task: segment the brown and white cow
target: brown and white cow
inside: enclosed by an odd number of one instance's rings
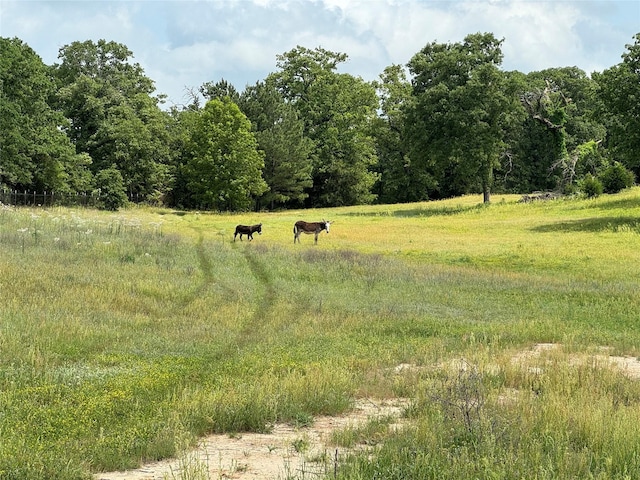
[[[250,242],[253,238],[253,233],[257,233],[261,236],[261,230],[262,224],[259,224],[250,226],[242,225],[237,225],[234,235],[234,243],[237,235],[240,235],[240,239],[242,242],[242,236],[246,234]]]
[[[306,222],[301,220],[296,222],[293,229],[294,237],[294,245],[296,242],[301,243],[299,238],[301,233],[310,234],[315,234],[315,242],[317,245],[318,236],[322,230],[326,230],[327,233],[329,233],[330,225],[331,222],[323,220],[322,222]]]

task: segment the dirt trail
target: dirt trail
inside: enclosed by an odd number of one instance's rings
[[[329,445],[331,433],[339,429],[364,424],[369,419],[392,416],[397,418],[407,404],[407,400],[380,401],[368,399],[357,401],[355,410],[345,415],[333,417],[317,417],[311,427],[298,428],[285,424],[276,424],[270,434],[245,433],[233,436],[225,435],[211,435],[201,440],[198,447],[180,459],[174,459],[150,463],[138,469],[122,472],[99,473],[93,477],[97,480],[179,480],[184,471],[185,478],[194,478],[193,472],[207,471],[209,476],[196,477],[201,478],[242,480],[257,479],[265,480],[291,478],[294,474],[304,478],[318,477],[332,468],[336,454],[340,456],[347,451]],[[303,444],[307,448],[299,448]]]
[[[298,428],[285,424],[276,424],[270,434],[244,433],[236,436],[222,435],[212,435],[203,439],[196,448],[181,458],[151,463],[135,470],[96,474],[94,480],[178,480],[183,478],[200,478],[246,480],[276,480],[288,478],[319,478],[333,468],[335,457],[342,458],[350,449],[337,448],[330,444],[331,433],[342,428],[355,427],[377,417],[393,417],[398,418],[409,402],[405,398],[385,401],[364,399],[357,402],[354,410],[345,415],[333,417],[317,417],[311,427]],[[590,355],[582,354],[570,354],[568,360],[572,365],[593,364],[604,368],[611,367],[618,368],[631,378],[640,379],[640,361],[636,357],[608,355],[607,348],[602,348],[600,353]],[[533,348],[514,355],[511,360],[515,363],[527,363],[540,357],[545,353],[561,348],[561,344],[536,344]],[[403,363],[394,369],[396,373],[423,368]],[[534,367],[536,372],[543,373],[544,363],[542,367]],[[401,425],[399,420],[389,428],[396,428]],[[300,445],[307,446],[303,450]]]

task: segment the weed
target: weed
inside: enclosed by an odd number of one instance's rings
[[[291,445],[293,449],[296,453],[303,453],[307,451],[309,447],[309,442],[308,438],[304,437],[301,437],[296,439],[292,441]]]
[[[304,412],[297,412],[293,420],[293,425],[297,428],[301,428],[308,427],[312,425],[314,420],[312,415]]]
[[[482,375],[476,367],[463,360],[455,376],[451,378],[446,377],[438,389],[431,395],[431,399],[438,404],[446,421],[462,432],[463,436],[476,440],[480,440],[486,423],[485,400],[486,395]]]

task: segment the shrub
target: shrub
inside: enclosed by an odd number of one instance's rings
[[[599,177],[605,193],[617,193],[624,189],[632,186],[635,181],[635,177],[632,171],[627,170],[620,162],[615,162],[604,170]]]
[[[588,198],[592,198],[597,197],[603,193],[603,186],[600,180],[591,174],[587,174],[584,178],[581,183],[581,190]]]
[[[94,185],[98,195],[98,207],[105,210],[116,211],[127,204],[128,199],[125,190],[123,178],[119,170],[114,166],[98,172],[94,180]]]

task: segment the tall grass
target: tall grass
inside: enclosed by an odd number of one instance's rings
[[[68,209],[0,209],[0,293],[0,479],[81,479],[100,471],[135,467],[142,461],[176,455],[188,443],[209,432],[268,431],[273,423],[343,412],[357,395],[412,397],[412,428],[385,439],[374,461],[356,457],[339,471],[344,478],[437,478],[517,478],[561,478],[619,476],[638,474],[638,440],[630,428],[638,408],[637,383],[607,370],[572,366],[568,355],[606,345],[618,353],[637,355],[640,347],[637,250],[640,189],[598,199],[519,204],[515,196],[495,197],[492,206],[478,205],[479,198],[465,197],[442,202],[244,215],[193,213],[141,208],[118,214]],[[509,363],[508,356],[537,342],[561,342],[567,357],[533,378],[526,366]],[[293,245],[292,223],[301,218],[333,220],[331,233]],[[464,401],[453,393],[477,387],[465,400],[485,399],[472,424],[459,421],[446,407]],[[263,223],[263,234],[250,242],[231,241],[236,223]],[[442,366],[462,356],[480,373],[467,378]],[[397,375],[392,367],[401,363],[417,364],[419,373]]]
[[[639,443],[640,435],[634,426],[639,420],[640,387],[637,379],[630,379],[618,372],[589,365],[571,368],[569,356],[562,357],[564,361],[550,365],[548,370],[537,370],[535,381],[524,365],[504,365],[499,374],[472,368],[458,372],[423,374],[409,417],[413,422],[403,430],[385,434],[381,447],[372,460],[370,455],[353,455],[340,467],[338,479],[386,478],[457,479],[461,478],[542,479],[598,478],[615,479],[637,478],[640,473]],[[505,383],[505,370],[511,379]],[[621,389],[625,396],[617,396]]]

